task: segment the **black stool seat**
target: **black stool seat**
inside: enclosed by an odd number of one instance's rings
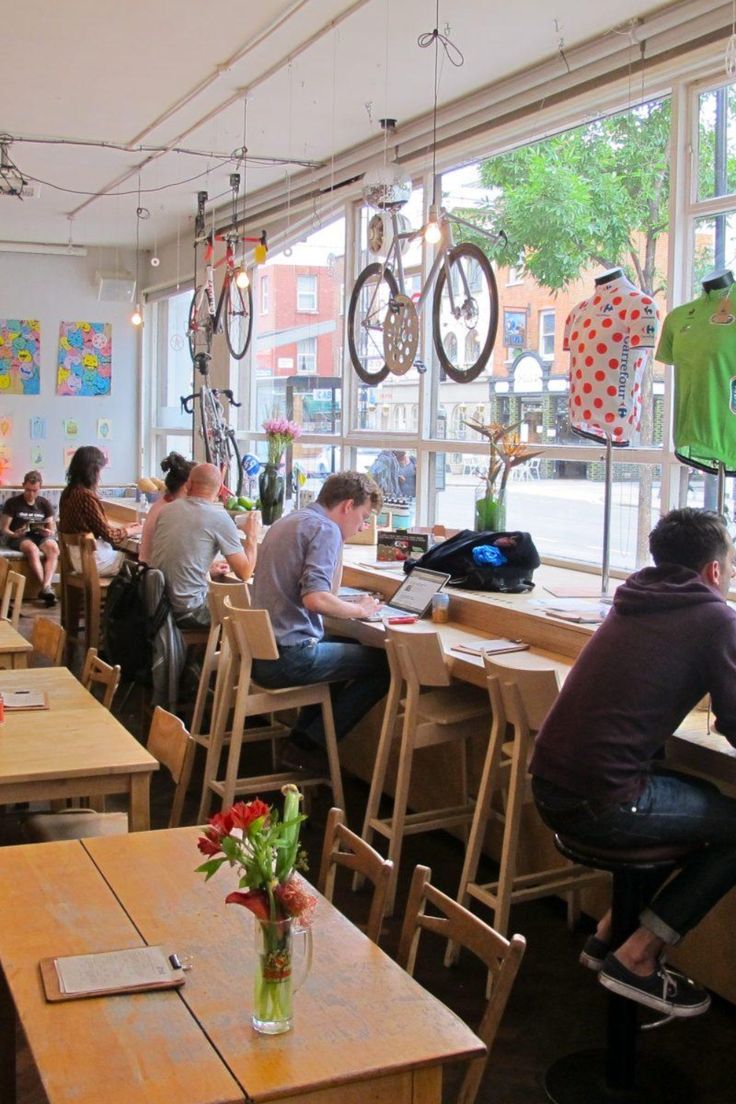
[[[658,1062],[650,1057],[637,1063],[638,1007],[635,1002],[613,993],[607,992],[607,1033],[606,1048],[577,1052],[557,1060],[547,1071],[544,1083],[549,1100],[556,1104],[687,1104],[692,1098],[692,1086],[670,1063]],[[639,927],[639,915],[647,900],[651,872],[658,871],[664,875],[685,861],[700,848],[692,845],[674,845],[634,848],[602,848],[557,835],[554,843],[563,856],[579,864],[613,873],[612,918],[612,947],[619,947]]]
[[[562,854],[583,865],[614,872],[620,869],[630,869],[636,867],[652,868],[661,865],[678,865],[700,848],[692,845],[664,845],[631,849],[618,848],[610,849],[587,845],[558,834],[555,838],[555,845]]]

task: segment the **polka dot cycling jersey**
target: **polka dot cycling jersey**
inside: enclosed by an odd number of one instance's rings
[[[614,445],[625,445],[637,442],[641,419],[641,383],[650,353],[656,342],[658,313],[652,298],[639,291],[624,275],[596,287],[594,295],[573,308],[566,322],[563,348],[570,353],[570,425],[580,434],[601,440],[610,435]]]

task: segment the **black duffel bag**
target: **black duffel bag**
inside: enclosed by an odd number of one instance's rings
[[[454,536],[436,545],[418,558],[407,560],[404,565],[405,572],[410,573],[416,565],[452,575],[448,586],[479,590],[513,593],[520,593],[532,590],[534,586],[532,579],[534,570],[540,566],[540,558],[530,534],[522,531],[503,532],[463,530]],[[480,546],[493,546],[503,553],[507,562],[500,565],[475,563],[472,550]]]

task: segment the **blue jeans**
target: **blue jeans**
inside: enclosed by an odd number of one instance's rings
[[[383,650],[349,642],[323,641],[310,641],[292,646],[281,646],[279,660],[254,660],[252,673],[255,681],[267,689],[273,689],[326,682],[331,684],[331,695],[337,739],[342,739],[375,703],[386,695],[391,680],[386,656]],[[320,707],[310,706],[301,710],[297,727],[299,732],[318,745],[326,745]]]
[[[642,924],[666,943],[674,945],[705,916],[736,883],[736,800],[726,797],[711,782],[662,768],[651,774],[638,800],[600,808],[539,778],[533,778],[534,798],[542,819],[553,830],[587,845],[622,849],[672,844],[701,844],[704,848],[685,862],[675,875],[660,888],[666,874],[653,881],[649,905],[640,916]]]

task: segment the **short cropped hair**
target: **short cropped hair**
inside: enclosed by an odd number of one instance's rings
[[[675,564],[687,567],[699,572],[705,565],[716,560],[722,562],[726,559],[730,546],[730,537],[724,520],[720,515],[712,511],[690,508],[684,508],[671,511],[659,520],[649,536],[649,547],[655,565]]]
[[[42,484],[42,475],[40,471],[36,470],[31,470],[24,475],[23,479],[23,483]]]
[[[355,471],[347,471],[334,474],[328,477],[324,483],[317,498],[317,503],[329,510],[343,501],[352,500],[356,505],[361,506],[369,499],[373,510],[378,511],[382,508],[383,496],[378,486],[371,476]]]

